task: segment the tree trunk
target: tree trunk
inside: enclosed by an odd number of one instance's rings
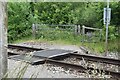
[[[1,77],[2,79],[5,74],[6,74],[7,70],[7,3],[5,2],[0,2],[0,80],[1,80]]]

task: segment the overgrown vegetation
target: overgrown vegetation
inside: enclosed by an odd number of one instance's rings
[[[40,2],[34,3],[32,2],[28,3],[24,3],[20,2],[22,3],[8,3],[8,41],[11,42],[27,37],[30,37],[31,35],[32,25],[33,23],[46,24],[77,24],[89,26],[103,29],[102,38],[101,42],[98,43],[85,43],[86,46],[90,45],[89,47],[93,46],[91,45],[94,44],[98,44],[97,48],[96,51],[99,48],[102,52],[104,51],[103,48],[104,48],[102,45],[102,48],[99,44],[104,44],[105,38],[105,28],[103,24],[103,9],[106,5],[106,3],[90,3],[92,2],[84,3],[74,3],[76,2],[70,3],[44,3]],[[120,6],[120,2],[116,2],[114,3],[110,3],[110,6],[112,9],[111,23],[109,27],[109,41],[112,46],[114,45],[113,42],[117,42],[116,41],[118,37],[118,28],[120,25]],[[68,41],[73,44],[81,44],[80,40],[81,40],[82,37],[80,36],[75,36],[71,33],[66,31],[53,30],[50,32],[46,31],[42,31],[42,32],[39,38],[41,39],[54,40],[61,40]],[[116,48],[117,45],[113,46]],[[96,48],[95,46],[91,48]],[[114,49],[113,47],[111,50]]]

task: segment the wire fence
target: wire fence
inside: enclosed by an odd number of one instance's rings
[[[33,24],[32,27],[33,36],[34,38],[47,37],[51,37],[51,38],[55,36],[57,37],[60,36],[58,37],[62,36],[61,37],[65,35],[68,35],[68,33],[70,37],[70,33],[73,37],[73,35],[76,36],[74,35],[79,35],[81,34],[77,31],[75,30],[79,29],[77,27],[79,26],[75,25],[55,25],[41,24]]]
[[[34,38],[44,38],[53,40],[62,39],[66,39],[66,38],[70,39],[74,39],[78,38],[77,40],[84,42],[96,42],[100,41],[102,32],[102,29],[88,27],[77,25],[72,25],[74,24],[70,25],[55,25],[51,24],[53,25],[45,24],[33,24],[32,27],[32,34]]]

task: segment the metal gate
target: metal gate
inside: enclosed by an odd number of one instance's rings
[[[80,31],[81,31],[80,25],[56,25],[42,24],[33,24],[32,27],[33,37],[36,38],[45,38],[50,40],[65,39],[70,38],[68,39],[72,38],[75,38],[75,36],[79,36],[80,35]]]

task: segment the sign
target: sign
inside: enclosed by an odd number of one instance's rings
[[[108,21],[108,24],[110,24],[111,14],[111,8],[104,8],[104,15],[103,13],[104,17],[103,16],[104,19],[104,23],[105,25]]]

